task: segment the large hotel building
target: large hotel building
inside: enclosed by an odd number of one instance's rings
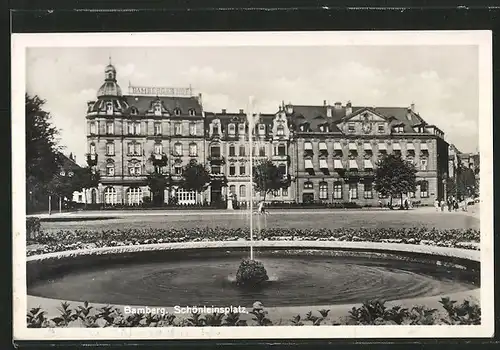
[[[179,203],[213,202],[233,194],[237,201],[246,202],[251,198],[258,199],[259,193],[253,193],[249,175],[249,155],[251,151],[256,159],[271,159],[292,178],[290,188],[268,195],[269,200],[287,202],[355,202],[361,205],[376,205],[384,198],[374,190],[374,171],[378,158],[385,153],[397,153],[416,164],[418,185],[416,192],[406,194],[414,201],[429,205],[437,198],[445,198],[445,181],[448,170],[448,145],[441,130],[436,126],[427,124],[413,107],[373,107],[353,106],[349,101],[344,105],[338,102],[331,105],[326,101],[316,106],[295,105],[282,103],[274,114],[261,114],[255,125],[253,140],[249,143],[247,118],[245,110],[212,112],[204,111],[201,95],[168,95],[167,89],[129,87],[128,94],[123,94],[117,82],[115,68],[110,64],[105,69],[105,80],[98,91],[96,100],[88,102],[86,118],[87,122],[88,164],[100,171],[101,179],[99,187],[87,190],[87,202],[94,203],[136,205],[151,195],[145,179],[161,159],[161,173],[170,175],[171,184],[164,194],[165,203],[175,197]],[[211,186],[202,194],[184,191],[178,184],[181,179],[182,168],[193,159],[208,166],[213,180],[225,176],[228,186]]]

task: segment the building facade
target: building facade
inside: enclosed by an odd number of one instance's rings
[[[134,95],[124,95],[118,84],[115,67],[110,64],[105,69],[104,82],[98,91],[96,100],[87,102],[87,142],[88,148],[87,161],[89,165],[100,172],[101,182],[98,187],[91,189],[91,203],[137,205],[142,203],[145,197],[152,197],[146,182],[147,174],[156,170],[170,177],[172,182],[171,193],[165,190],[163,201],[167,202],[175,197],[182,204],[189,204],[202,200],[193,192],[183,191],[177,184],[181,179],[182,167],[193,159],[204,162],[205,154],[204,120],[201,100],[201,96],[173,97],[162,97]]]
[[[414,105],[408,108],[386,107],[355,107],[349,102],[344,105],[336,103],[332,106],[325,101],[321,106],[305,106],[283,105],[280,112],[286,115],[292,130],[291,151],[291,171],[295,179],[293,196],[300,202],[308,202],[317,201],[329,203],[342,202],[355,202],[362,205],[375,205],[387,199],[374,191],[374,171],[379,158],[386,153],[398,153],[407,160],[412,162],[417,168],[417,192],[407,194],[410,200],[430,205],[437,198],[443,198],[448,164],[448,145],[444,139],[444,133],[435,126],[427,124],[415,111]]]
[[[263,195],[254,191],[250,177],[249,154],[253,152],[255,162],[270,158],[292,181],[290,188],[267,195],[268,200],[286,202],[355,202],[362,205],[377,205],[384,198],[374,190],[374,171],[379,157],[387,153],[398,153],[417,166],[418,191],[407,195],[413,201],[430,204],[437,198],[443,198],[449,163],[448,146],[440,129],[425,122],[415,110],[414,105],[407,108],[389,107],[353,107],[351,103],[330,105],[325,100],[322,105],[312,106],[282,104],[275,113],[257,115],[251,143],[249,138],[247,115],[243,109],[236,112],[204,112],[201,96],[157,96],[131,93],[123,94],[117,82],[116,70],[110,63],[105,69],[104,83],[98,91],[96,100],[87,102],[87,163],[101,174],[101,182],[97,188],[90,189],[90,203],[137,205],[152,196],[146,182],[147,174],[156,170],[169,177],[171,182],[170,191],[166,190],[162,202],[167,203],[174,198],[181,204],[224,201],[230,195],[239,202],[247,202],[252,198],[257,201]],[[209,168],[212,180],[210,187],[203,193],[186,192],[179,187],[183,167],[193,159]]]

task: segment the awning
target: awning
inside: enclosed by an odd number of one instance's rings
[[[392,147],[394,151],[401,151],[401,147],[399,143],[393,143],[393,147]]]
[[[343,169],[342,161],[338,159],[335,159],[334,162],[334,169]]]
[[[367,142],[365,143],[364,144],[364,150],[370,150],[370,151],[372,150],[372,146],[371,143]]]
[[[340,151],[342,150],[342,146],[341,146],[340,142],[335,142],[334,145],[334,149],[335,151],[339,150]]]
[[[371,160],[364,160],[364,169],[373,169],[373,165]]]
[[[311,142],[305,142],[304,145],[304,150],[312,150],[312,146]]]
[[[328,169],[328,167],[326,159],[320,159],[320,169]]]
[[[379,143],[378,146],[379,151],[385,151],[387,150],[387,146],[386,144],[382,142],[383,143]]]
[[[349,150],[352,151],[357,151],[357,145],[355,143],[351,142],[349,144]]]
[[[407,150],[410,151],[414,151],[415,149],[414,145],[412,143],[408,143],[410,144],[407,144]]]
[[[319,150],[324,151],[328,150],[327,149],[327,146],[325,142],[320,142],[319,145]]]
[[[422,152],[423,150],[428,151],[428,147],[427,143],[422,143],[420,148]]]
[[[312,161],[313,160],[307,159],[305,161],[305,169],[313,169],[313,165]]]
[[[356,161],[356,160],[351,159],[350,161],[349,159],[349,169],[358,169],[358,165]]]

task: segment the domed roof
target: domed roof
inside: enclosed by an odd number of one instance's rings
[[[105,68],[105,72],[107,72],[111,71],[115,73],[116,73],[116,69],[115,68],[112,64],[108,64]]]
[[[105,81],[104,83],[99,89],[97,93],[97,97],[108,96],[122,96],[122,91],[118,84],[114,81]]]

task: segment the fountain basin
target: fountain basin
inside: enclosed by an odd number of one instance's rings
[[[479,252],[453,248],[383,243],[357,242],[258,241],[253,243],[256,248],[256,259],[263,261],[270,276],[269,287],[256,292],[240,291],[234,284],[234,272],[242,258],[247,258],[249,242],[199,242],[116,247],[54,253],[27,258],[28,295],[56,300],[87,301],[98,304],[139,305],[170,307],[176,305],[239,305],[250,307],[255,300],[263,302],[266,307],[290,308],[359,303],[367,299],[377,298],[394,301],[404,299],[422,298],[460,293],[475,293],[479,285]]]

